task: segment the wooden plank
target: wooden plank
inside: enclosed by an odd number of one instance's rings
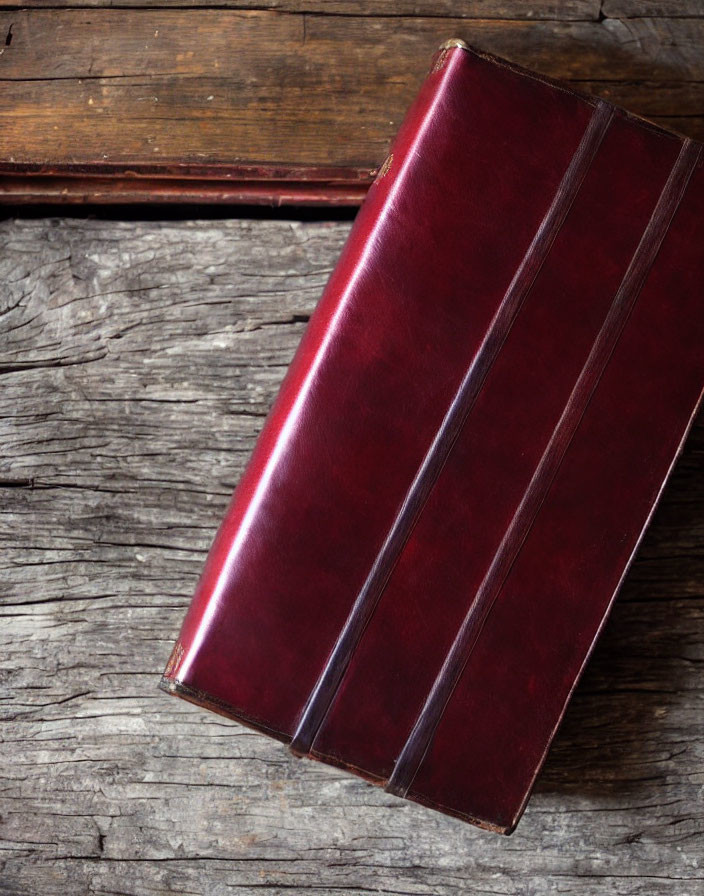
[[[133,198],[149,197],[153,184],[140,178],[164,178],[164,191],[177,198],[182,187],[198,198],[193,179],[210,184],[211,201],[229,201],[241,194],[267,201],[282,196],[276,185],[266,194],[272,180],[302,186],[311,202],[325,200],[325,190],[338,191],[341,201],[359,202],[424,76],[433,50],[452,34],[549,75],[594,87],[659,121],[676,122],[686,134],[702,135],[701,85],[704,80],[704,18],[635,19],[592,21],[505,21],[413,16],[399,28],[397,18],[286,13],[270,11],[160,9],[58,10],[26,9],[0,12],[0,34],[11,34],[10,44],[0,48],[0,172],[6,176],[0,187],[6,200],[60,195],[67,178],[76,177],[65,196],[78,200],[101,194],[85,176],[117,178]],[[18,191],[17,175],[43,174],[45,179],[29,181],[24,198]]]
[[[538,0],[527,5],[524,0],[474,0],[470,5],[453,0],[365,0],[359,3],[348,0],[275,0],[209,0],[205,4],[200,0],[30,0],[22,4],[23,8],[115,8],[126,7],[182,8],[195,7],[268,10],[280,12],[338,15],[411,17],[424,16],[473,19],[584,20],[598,20],[600,15],[600,0]],[[17,4],[9,0],[0,0],[0,7],[16,8]]]
[[[453,34],[487,50],[557,78],[578,79],[698,81],[704,79],[704,59],[700,51],[704,25],[700,18],[605,20],[601,22],[550,22],[474,20],[410,17],[400,30],[395,18],[381,17],[282,14],[268,11],[199,10],[197,17],[192,11],[159,9],[41,10],[22,9],[0,15],[0,34],[12,24],[12,42],[3,52],[0,78],[4,81],[40,80],[140,78],[142,86],[153,77],[230,79],[242,89],[274,91],[342,90],[350,93],[359,84],[369,90],[381,80],[385,88],[413,74],[424,76],[429,55],[446,36]]]
[[[622,18],[633,17],[700,17],[704,16],[704,5],[698,0],[603,0],[601,7],[602,15],[606,17]]]
[[[570,892],[586,896],[676,896],[702,891],[704,817],[700,801],[704,640],[704,425],[694,430],[556,742],[520,829],[508,842],[394,797],[330,768],[294,759],[276,742],[158,692],[156,686],[217,525],[305,325],[349,230],[349,223],[275,220],[117,221],[94,219],[31,219],[0,222],[0,312],[4,324],[0,344],[0,564],[0,697],[0,839],[3,894],[27,895],[263,892],[275,896],[311,887],[323,896],[346,893],[458,895],[467,891],[496,896]]]

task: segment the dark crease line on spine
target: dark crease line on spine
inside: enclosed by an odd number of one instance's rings
[[[390,777],[386,790],[400,796],[406,796],[428,750],[447,703],[464,669],[488,615],[530,531],[620,337],[683,196],[699,156],[700,147],[689,140],[685,140],[591,350],[532,478],[466,615]]]
[[[336,693],[348,664],[384,589],[391,573],[440,472],[529,291],[564,221],[613,117],[613,107],[602,101],[598,101],[578,146],[566,170],[548,209],[510,284],[417,472],[396,518],[354,603],[331,653],[301,715],[291,746],[293,753],[308,753]]]

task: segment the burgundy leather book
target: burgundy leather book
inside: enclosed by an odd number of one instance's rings
[[[597,638],[696,412],[704,379],[704,173],[701,146],[597,100],[452,40],[440,49],[354,224],[221,525],[161,684],[164,689],[252,726],[290,745],[293,752],[341,766],[397,794],[494,830],[509,833],[516,825],[578,678]]]

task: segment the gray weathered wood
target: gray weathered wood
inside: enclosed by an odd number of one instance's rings
[[[511,839],[502,838],[402,801],[331,768],[292,758],[280,744],[157,691],[157,684],[214,532],[298,340],[348,231],[348,222],[230,221],[162,222],[38,219],[0,222],[0,611],[2,726],[0,730],[0,891],[4,894],[230,894],[262,890],[272,895],[310,887],[323,894],[589,894],[695,896],[704,892],[702,772],[704,621],[704,426],[694,432],[563,726],[524,819]]]

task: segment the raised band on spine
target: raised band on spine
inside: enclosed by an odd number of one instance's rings
[[[549,207],[509,286],[420,466],[362,588],[357,596],[333,649],[305,706],[290,746],[293,753],[304,754],[309,752],[356,647],[372,615],[391,573],[435,482],[530,289],[561,227],[613,117],[613,107],[602,101],[598,101],[580,142],[565,172]]]
[[[591,350],[532,478],[475,596],[390,777],[386,790],[400,796],[406,795],[430,745],[447,703],[460,677],[484,623],[530,530],[618,341],[681,200],[698,159],[701,147],[689,140],[685,140]]]

